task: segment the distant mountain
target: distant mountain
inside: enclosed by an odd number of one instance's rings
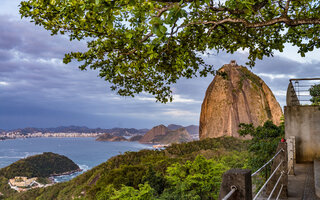
[[[192,135],[199,135],[199,126],[193,125],[188,125],[190,126],[186,126],[185,129]]]
[[[192,138],[185,128],[179,128],[181,129],[174,130],[170,130],[164,135],[158,135],[153,139],[153,143],[165,144],[178,143],[188,142],[192,141]]]
[[[143,136],[144,135],[135,135],[137,136],[133,136],[128,140],[131,142],[135,141],[139,141]]]
[[[178,143],[192,141],[192,139],[190,135],[185,128],[180,128],[176,130],[171,130],[165,126],[164,125],[160,125],[154,127],[143,136],[139,141],[141,143],[158,143],[163,144]]]
[[[171,130],[176,130],[180,128],[183,128],[183,126],[174,124],[170,124],[166,127]]]
[[[117,136],[126,136],[139,135],[143,135],[150,129],[143,129],[127,128],[114,128],[112,129],[104,129],[105,133],[109,133]]]
[[[128,141],[127,139],[122,136],[117,136],[110,134],[106,133],[102,135],[101,135],[96,138],[96,141],[109,141],[113,142],[118,141]]]
[[[58,126],[60,127],[52,128],[37,128],[31,127],[20,129],[16,129],[11,131],[17,131],[23,133],[21,134],[38,133],[38,132],[45,133],[107,133],[118,136],[123,136],[142,135],[144,134],[149,130],[147,129],[124,128],[120,128],[104,129],[98,128],[92,129],[85,126]]]
[[[161,124],[162,125],[156,126],[154,127],[145,134],[139,141],[139,142],[144,143],[153,143],[152,141],[154,140],[156,136],[160,135],[164,135],[170,130],[167,127]]]
[[[176,130],[180,128],[184,128],[190,133],[188,134],[195,135],[199,135],[199,126],[194,125],[190,125],[185,127],[181,125],[173,124],[171,124],[166,127],[170,130]]]

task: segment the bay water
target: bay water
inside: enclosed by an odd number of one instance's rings
[[[60,182],[69,180],[82,173],[106,161],[113,156],[129,151],[138,151],[142,149],[152,149],[152,145],[147,145],[136,142],[107,142],[95,141],[95,138],[89,137],[85,137],[83,138],[39,138],[13,139],[0,141],[0,168],[5,167],[18,160],[33,155],[40,154],[44,152],[51,152],[66,156],[75,162],[84,171],[68,175],[55,177],[55,182]]]

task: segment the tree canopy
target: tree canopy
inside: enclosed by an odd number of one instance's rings
[[[253,66],[256,59],[261,59],[265,56],[272,56],[275,50],[283,51],[285,43],[290,43],[298,47],[301,55],[320,46],[319,38],[320,8],[319,1],[311,0],[229,0],[222,1],[209,0],[29,0],[21,2],[20,9],[21,16],[29,18],[37,25],[41,25],[53,34],[67,34],[71,40],[87,40],[87,50],[83,52],[72,52],[65,55],[64,62],[68,63],[75,59],[80,61],[80,69],[85,70],[89,68],[99,70],[102,78],[111,83],[111,88],[121,95],[126,96],[133,96],[138,93],[144,92],[152,94],[158,101],[165,102],[172,99],[172,92],[169,86],[182,77],[189,78],[214,74],[213,66],[205,63],[202,55],[211,50],[233,53],[239,50],[247,49],[249,53],[247,65]]]
[[[312,98],[310,100],[312,103],[312,105],[320,105],[320,84],[316,84],[312,86],[311,87],[309,90],[309,92]]]

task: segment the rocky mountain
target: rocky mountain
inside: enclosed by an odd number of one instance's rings
[[[243,66],[238,66],[235,61],[231,61],[231,63],[225,65],[217,71],[219,72],[208,87],[201,109],[199,134],[200,139],[227,136],[240,137],[238,133],[238,127],[240,123],[253,123],[254,126],[262,125],[266,120],[271,120],[278,125],[280,124],[280,118],[282,115],[282,111],[280,106],[269,87],[265,84],[263,80]]]
[[[154,127],[145,134],[139,141],[139,142],[144,143],[153,143],[153,141],[157,135],[158,136],[164,135],[170,130],[167,127],[161,124],[161,125],[156,126]]]
[[[185,142],[192,141],[192,138],[185,128],[179,128],[175,130],[171,130],[167,127],[163,125],[159,125],[159,126],[154,127],[143,136],[139,141],[141,143],[157,143],[161,144],[180,143]]]
[[[192,138],[188,132],[185,128],[180,128],[176,130],[170,130],[164,135],[158,135],[153,139],[153,143],[166,144],[176,143],[180,143],[192,141]]]

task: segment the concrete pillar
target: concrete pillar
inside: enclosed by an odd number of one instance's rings
[[[288,174],[291,175],[295,175],[294,171],[295,159],[295,136],[289,136],[291,137],[287,138],[287,142],[288,164]]]
[[[228,200],[252,200],[252,185],[251,174],[251,170],[245,169],[231,169],[224,173],[220,190],[219,199],[220,200],[224,198],[231,190],[231,186],[235,186],[237,189]]]

